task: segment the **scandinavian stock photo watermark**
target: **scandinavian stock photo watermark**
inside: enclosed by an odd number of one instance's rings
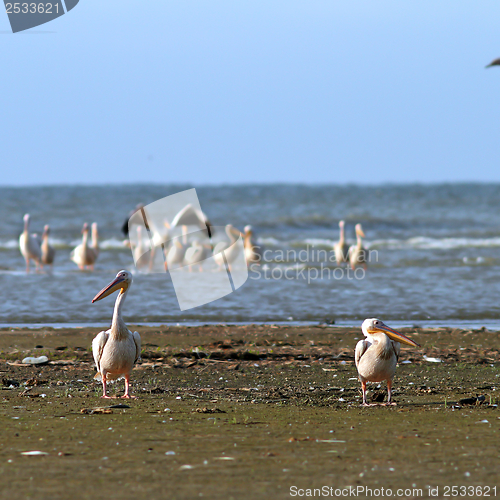
[[[352,266],[338,261],[334,251],[316,247],[307,243],[305,248],[299,249],[275,250],[265,249],[258,261],[250,264],[249,268],[251,272],[249,279],[254,280],[304,280],[309,284],[314,281],[319,280],[361,280],[366,277],[367,265],[378,262],[378,251],[363,249],[360,255],[361,264]]]
[[[185,310],[206,304],[230,294],[242,286],[248,278],[248,269],[242,235],[232,225],[220,226],[213,226],[203,212],[195,189],[190,189],[163,198],[145,206],[141,205],[129,219],[128,224],[130,245],[136,268],[139,272],[164,274],[168,272],[172,281],[180,309]]]
[[[423,488],[419,488],[414,485],[410,488],[396,488],[396,489],[381,487],[372,488],[364,485],[350,486],[339,488],[325,485],[319,488],[302,488],[292,485],[289,489],[290,497],[305,498],[329,498],[345,498],[349,497],[354,498],[410,498],[461,497],[477,498],[482,497],[497,497],[497,486],[465,485],[427,486]]]
[[[51,0],[43,1],[39,0],[33,1],[20,1],[22,2],[4,0],[5,10],[9,20],[11,27],[13,33],[24,31],[49,22],[63,15],[73,9],[79,2],[79,0]]]

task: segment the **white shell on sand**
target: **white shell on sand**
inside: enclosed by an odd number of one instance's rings
[[[49,361],[47,356],[41,356],[39,357],[27,357],[22,360],[23,365],[24,364],[29,364],[36,365],[45,364]]]

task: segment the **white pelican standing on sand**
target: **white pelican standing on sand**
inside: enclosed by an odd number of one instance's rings
[[[92,341],[92,349],[95,363],[98,372],[94,378],[102,381],[103,389],[103,398],[109,398],[106,391],[106,382],[125,377],[125,392],[122,398],[134,398],[130,394],[130,375],[135,362],[140,358],[141,348],[141,341],[139,333],[130,331],[123,320],[121,314],[124,301],[132,283],[132,274],[125,270],[118,272],[113,281],[103,289],[93,298],[92,303],[98,301],[116,291],[120,290],[115,303],[111,327],[109,330],[100,332]]]
[[[349,259],[350,265],[353,270],[358,266],[363,266],[366,271],[367,264],[366,266],[367,258],[367,250],[363,247],[362,242],[362,237],[365,237],[361,224],[357,223],[355,229],[357,239],[357,243],[349,248]]]
[[[357,343],[355,351],[355,361],[362,387],[363,401],[363,406],[372,406],[367,403],[366,398],[366,386],[367,382],[378,382],[387,381],[387,389],[388,393],[387,404],[391,406],[392,384],[392,380],[394,376],[400,352],[400,342],[415,347],[419,347],[418,344],[401,333],[387,326],[379,319],[373,318],[364,320],[362,327],[362,331],[366,338]]]
[[[24,230],[19,239],[19,244],[21,253],[24,258],[26,262],[26,272],[29,273],[30,265],[30,260],[34,261],[36,265],[36,271],[41,267],[41,250],[39,241],[35,235],[29,233],[29,229],[30,215],[25,213],[23,220],[24,220]]]
[[[50,230],[49,225],[44,225],[44,231],[42,235],[41,254],[41,260],[44,265],[52,265],[54,261],[55,252],[54,248],[50,245],[49,240],[49,236]]]
[[[83,236],[81,244],[74,248],[70,255],[71,260],[77,264],[80,270],[84,270],[86,266],[89,270],[93,270],[94,266],[97,256],[94,250],[88,245],[89,227],[87,223],[84,223],[82,231]]]
[[[349,247],[345,239],[345,223],[342,219],[339,223],[340,232],[339,241],[334,244],[334,251],[336,259],[337,265],[341,266],[340,265],[345,262],[348,262],[349,255]]]

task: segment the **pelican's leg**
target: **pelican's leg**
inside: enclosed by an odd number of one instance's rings
[[[387,382],[387,388],[388,396],[386,405],[389,406],[393,406],[397,404],[391,401],[392,393],[392,380],[388,379]]]
[[[125,392],[123,396],[120,398],[125,399],[136,399],[136,397],[131,395],[130,394],[130,373],[126,373],[128,374],[125,374]]]
[[[362,389],[362,405],[365,406],[369,406],[366,400],[366,381],[361,381]]]
[[[29,274],[30,268],[30,260],[28,257],[26,260],[26,273]]]
[[[366,391],[367,385],[366,381],[361,381],[363,398],[362,405],[367,407],[376,406],[375,404],[371,404],[367,403],[366,396]]]
[[[111,397],[107,395],[106,388],[106,372],[101,372],[101,376],[103,388],[103,393],[102,398],[109,399],[111,399]]]

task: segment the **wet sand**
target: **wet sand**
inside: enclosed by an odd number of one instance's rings
[[[405,329],[401,330],[423,346],[419,349],[403,347],[395,381],[395,406],[360,407],[361,394],[354,364],[354,347],[361,334],[358,328],[219,325],[195,327],[138,327],[143,343],[143,362],[134,369],[132,384],[137,400],[101,400],[102,387],[93,381],[94,370],[90,343],[99,329],[5,328],[0,331],[0,427],[0,488],[5,498],[228,498],[290,498],[290,488],[358,487],[399,489],[421,488],[424,497],[428,497],[428,486],[437,487],[442,498],[445,485],[496,487],[500,496],[498,465],[500,413],[496,405],[500,386],[500,331],[448,329]],[[23,357],[46,355],[50,363],[43,366],[22,366]],[[370,396],[379,401],[385,394],[385,386],[370,385]],[[123,380],[111,386],[113,394],[123,394]],[[37,450],[49,455],[24,456],[20,453]],[[437,362],[426,361],[423,356],[441,359]],[[109,408],[123,403],[127,408]],[[418,498],[413,492],[403,498]]]

